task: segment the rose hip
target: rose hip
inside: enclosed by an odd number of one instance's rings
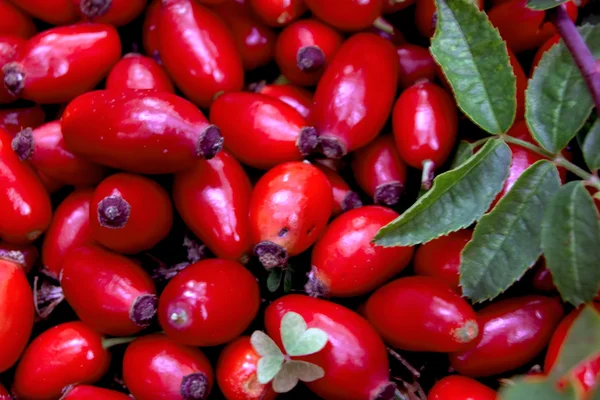
[[[305,0],[306,5],[316,17],[324,21],[328,24],[338,29],[345,31],[359,31],[369,27],[381,15],[383,8],[383,0],[339,0],[334,2],[318,0]]]
[[[325,175],[329,181],[332,190],[333,200],[334,201],[333,206],[332,216],[337,216],[344,212],[357,208],[362,207],[362,202],[359,195],[355,192],[351,190],[349,186],[343,178],[333,169],[325,165],[316,163],[315,166],[319,168]]]
[[[341,34],[320,21],[312,19],[305,19],[294,23],[286,27],[278,36],[275,49],[275,59],[282,74],[293,83],[304,86],[311,86],[318,83],[326,67],[331,61],[341,45],[343,39]]]
[[[11,2],[17,5],[29,15],[53,25],[63,25],[75,22],[79,17],[79,11],[75,5],[74,0],[11,0]]]
[[[64,390],[63,395],[60,400],[131,400],[131,397],[119,392],[87,385],[77,385],[68,387]]]
[[[129,89],[136,89],[153,90],[174,93],[175,91],[172,83],[166,72],[157,61],[149,57],[134,53],[129,53],[122,58],[113,68],[109,74],[106,81],[106,89],[124,90]]]
[[[43,124],[45,119],[45,114],[41,107],[36,105],[22,108],[0,109],[0,129],[4,129],[12,136],[14,136],[23,129],[28,127],[33,129]]]
[[[219,129],[209,124],[202,112],[190,102],[176,95],[164,92],[99,90],[87,93],[78,97],[68,105],[61,120],[64,138],[68,148],[81,156],[98,163],[132,172],[151,174],[171,173],[191,167],[197,158],[212,158],[221,149],[223,141]]]
[[[3,385],[1,383],[0,385],[0,400],[12,400],[10,395]]]
[[[383,0],[383,14],[391,14],[402,10],[410,6],[416,2],[416,0]]]
[[[8,35],[21,37],[26,39],[34,35],[37,30],[31,18],[26,14],[7,0],[0,0],[0,35]]]
[[[142,30],[142,36],[143,46],[146,53],[147,54],[155,59],[160,60],[159,51],[159,42],[158,27],[162,0],[150,0],[150,3],[147,8],[145,14],[144,22]]]
[[[36,247],[32,244],[26,245],[16,245],[5,242],[0,242],[0,259],[11,261],[21,266],[26,275],[30,273],[37,262],[39,257],[39,253]]]
[[[280,27],[289,24],[304,14],[308,10],[305,4],[305,0],[248,0],[254,11],[267,25],[274,27]]]
[[[290,84],[273,84],[269,85],[263,84],[259,84],[256,89],[256,93],[263,94],[280,100],[292,107],[306,119],[309,118],[311,108],[312,108],[313,97],[312,93],[300,87]]]
[[[119,59],[121,52],[121,43],[116,29],[109,25],[91,23],[51,28],[31,38],[24,47],[16,61],[4,65],[4,86],[14,96],[44,104],[65,103],[93,88],[107,75],[111,68]]]
[[[428,49],[414,44],[405,43],[396,47],[396,51],[399,59],[399,71],[398,82],[401,88],[405,89],[413,85],[418,81],[423,80],[434,81],[436,74],[436,65]]]
[[[311,246],[322,234],[331,215],[333,207],[333,200],[332,191],[327,177],[316,167],[310,164],[302,162],[291,162],[277,166],[269,171],[257,182],[250,200],[250,215],[251,242],[255,244],[254,251],[262,265],[268,269],[286,265],[288,257],[300,254]]]
[[[428,395],[427,400],[497,400],[497,393],[493,390],[473,379],[457,375],[452,375],[444,378],[439,381],[433,386]]]
[[[27,42],[25,38],[10,35],[12,36],[0,36],[0,65],[4,65],[16,60],[22,48],[24,48]],[[0,104],[7,104],[15,101],[16,97],[11,93],[7,89],[3,84],[0,88]],[[4,72],[0,71],[0,79],[4,82]],[[3,3],[0,3],[0,12],[2,12],[1,8]]]
[[[538,65],[545,53],[556,44],[559,43],[561,38],[559,34],[556,34],[550,38],[543,43],[538,49],[533,60],[532,65],[530,71],[530,77],[532,77],[534,73],[535,69]]]
[[[213,371],[208,359],[199,349],[178,344],[160,333],[138,338],[128,346],[123,359],[123,378],[126,385],[136,400],[144,400],[168,399],[176,400],[203,400],[207,398],[212,388],[214,382]]]
[[[554,283],[551,271],[547,268],[546,263],[544,258],[542,257],[534,268],[534,274],[532,278],[532,285],[535,290],[539,292],[548,293],[557,293],[557,289]]]
[[[340,48],[318,84],[311,113],[311,123],[317,130],[323,153],[329,158],[339,158],[348,153],[367,144],[379,134],[388,119],[395,97],[398,75],[398,59],[393,45],[385,39],[370,33],[358,33],[346,41]],[[368,54],[368,57],[356,57],[357,54]]]
[[[146,5],[147,0],[73,0],[83,18],[95,22],[110,24],[116,26],[121,26],[129,23],[142,13]]]

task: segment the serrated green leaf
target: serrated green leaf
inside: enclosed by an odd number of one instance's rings
[[[537,162],[524,171],[508,193],[502,198],[492,211],[481,218],[474,231],[472,240],[466,245],[461,255],[460,280],[463,295],[475,302],[479,302],[495,298],[523,276],[526,271],[535,263],[541,254],[541,224],[547,204],[560,187],[560,180],[557,168],[549,161],[543,160]]]
[[[286,269],[284,276],[283,284],[283,288],[285,294],[290,292],[292,288],[293,270],[291,269]]]
[[[598,218],[598,213],[592,198],[583,185],[582,180],[568,183],[562,187],[551,201],[546,209],[542,225],[542,247],[546,260],[546,265],[552,273],[554,282],[564,300],[576,306],[592,300],[598,292],[600,281],[600,225]]]
[[[574,392],[572,387],[568,387],[558,391],[552,381],[543,376],[529,376],[514,379],[514,383],[501,387],[499,391],[499,399],[506,400],[576,400]]]
[[[454,92],[459,107],[473,122],[489,133],[498,134],[506,132],[512,124],[516,113],[516,78],[511,67],[506,46],[498,32],[489,21],[485,12],[480,11],[472,2],[464,0],[436,0],[437,10],[437,22],[436,31],[431,43],[431,52],[435,60],[441,67]]]
[[[589,168],[593,171],[600,169],[600,117],[592,126],[585,139],[583,143],[582,150],[585,161]]]
[[[279,289],[283,275],[283,270],[280,268],[273,268],[269,273],[266,284],[269,291],[270,292],[275,292]]]
[[[508,175],[511,158],[511,152],[508,146],[502,140],[489,140],[478,152],[461,166],[438,176],[434,181],[433,187],[398,218],[379,230],[374,240],[377,245],[389,247],[396,246],[408,246],[427,242],[438,237],[466,227],[476,221],[487,211],[495,197],[500,191]]]
[[[287,312],[282,319],[280,327],[281,338],[287,355],[292,356],[303,356],[316,353],[324,348],[327,342],[328,338],[327,334],[322,330],[318,328],[313,328],[307,329],[307,325],[302,316],[294,312]]]
[[[541,11],[546,10],[557,7],[561,4],[565,3],[570,0],[528,0],[528,2],[527,7],[534,10],[539,10]]]
[[[297,385],[299,380],[306,382],[311,382],[324,377],[325,373],[323,369],[315,364],[303,361],[293,360],[286,361],[281,370],[275,377],[272,384],[273,390],[277,393],[286,393],[292,390]]]
[[[468,160],[472,156],[474,152],[474,148],[472,144],[466,141],[462,140],[459,144],[454,158],[451,164],[450,169],[454,169],[458,167]]]
[[[567,146],[588,118],[593,108],[593,101],[581,73],[562,40],[545,53],[528,84],[526,95],[526,116],[527,124],[532,134],[538,143],[549,152],[557,153]],[[588,25],[578,28],[595,58],[600,57],[600,25],[594,26]]]

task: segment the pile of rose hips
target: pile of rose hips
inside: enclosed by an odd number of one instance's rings
[[[467,228],[418,247],[376,248],[371,241],[376,233],[416,198],[419,170],[423,170],[425,187],[434,171],[446,170],[461,126],[461,139],[476,139],[477,129],[459,114],[449,88],[426,47],[435,27],[435,5],[429,0],[277,0],[97,0],[0,0],[0,126],[0,399],[38,400],[127,399],[129,392],[136,400],[225,398],[229,400],[272,399],[278,394],[256,377],[260,358],[249,337],[253,330],[264,330],[282,350],[281,319],[291,312],[328,335],[324,349],[296,359],[314,363],[325,375],[309,383],[300,398],[375,400],[424,398],[422,387],[405,376],[408,367],[414,378],[441,369],[423,386],[435,400],[494,400],[496,392],[473,377],[495,387],[498,378],[529,369],[548,345],[544,369],[551,367],[577,311],[565,316],[548,272],[541,265],[517,289],[476,310],[462,297],[457,277],[461,251],[472,235]],[[523,116],[526,75],[519,62],[537,64],[542,53],[559,39],[543,12],[526,9],[526,0],[494,0],[484,8],[507,42],[518,85],[518,113],[510,134],[531,141]],[[512,146],[513,162],[502,196],[525,169],[541,157],[520,147]],[[267,274],[295,270],[294,294],[266,290]],[[590,360],[577,371],[585,393],[594,385],[600,368],[598,360]],[[386,345],[408,357],[420,370],[389,361]],[[124,54],[123,47],[143,43],[144,54]],[[566,6],[575,20],[579,8],[570,1]],[[182,254],[184,235],[189,260]]]

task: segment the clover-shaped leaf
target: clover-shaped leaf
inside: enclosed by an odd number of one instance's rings
[[[322,368],[314,364],[305,361],[289,360],[283,366],[280,372],[275,377],[272,384],[273,390],[277,393],[286,393],[293,389],[297,384],[299,380],[306,382],[311,382],[324,377],[325,373]]]
[[[283,317],[281,322],[280,331],[284,349],[289,356],[303,356],[316,353],[325,347],[328,339],[327,335],[323,330],[316,328],[307,329],[307,325],[303,318],[299,314],[292,312],[288,312]]]
[[[279,348],[271,338],[262,331],[255,331],[251,336],[250,340],[254,349],[261,357],[257,364],[257,378],[260,384],[265,384],[271,381],[281,369],[285,359]]]

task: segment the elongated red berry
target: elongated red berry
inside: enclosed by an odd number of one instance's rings
[[[39,259],[39,253],[36,246],[32,244],[22,245],[17,245],[5,242],[0,242],[0,259],[11,261],[21,266],[25,274],[29,274]]]
[[[256,15],[262,19],[268,26],[279,27],[287,25],[297,19],[307,11],[305,0],[248,0]]]
[[[37,106],[29,106],[31,107],[15,108],[9,108],[0,110],[0,128],[4,129],[12,136],[14,136],[24,128],[36,128],[44,123],[45,118],[45,114],[41,107]]]
[[[14,5],[8,0],[0,0],[0,35],[18,36],[26,39],[34,35],[37,30],[30,16]]]
[[[531,78],[533,75],[535,70],[545,53],[556,44],[559,43],[561,38],[559,34],[556,34],[550,38],[543,43],[538,49],[533,59],[529,75]]]
[[[257,87],[256,92],[262,94],[278,99],[291,106],[299,112],[304,118],[308,119],[312,106],[313,98],[312,93],[300,87],[290,84],[280,84],[262,85],[262,84]]]
[[[106,89],[124,90],[129,89],[134,89],[153,90],[174,93],[174,87],[169,77],[166,72],[157,61],[149,57],[134,53],[128,53],[111,69],[106,81]]]
[[[402,10],[410,6],[416,2],[416,0],[383,0],[383,14],[389,14],[394,13]]]
[[[381,14],[383,10],[383,0],[339,0],[335,2],[330,2],[318,0],[305,0],[306,4],[314,15],[325,22],[334,27],[346,31],[358,31],[369,27]]]
[[[105,23],[117,26],[125,25],[129,23],[142,13],[146,4],[147,0],[74,0],[75,4],[78,8],[82,18],[95,22]]]
[[[1,383],[0,385],[0,400],[12,400],[10,395],[9,393]]]
[[[406,43],[396,46],[399,62],[399,73],[398,82],[401,88],[405,89],[411,86],[420,80],[425,80],[434,81],[436,74],[436,65],[428,49],[417,45]]]
[[[86,385],[77,385],[66,387],[60,400],[131,400],[131,397],[119,392],[112,390]]]
[[[0,65],[4,65],[11,62],[15,61],[23,47],[25,47],[27,40],[21,37],[12,35],[7,35],[5,36],[0,36]],[[18,98],[13,94],[3,85],[0,88],[0,104],[8,104],[15,101]],[[0,80],[4,82],[4,72],[0,71]],[[2,11],[2,3],[0,3],[0,14]],[[2,28],[0,24],[0,32]]]
[[[78,10],[73,0],[10,0],[29,15],[53,25],[63,25],[75,22],[79,16]]]
[[[334,201],[333,206],[332,216],[336,216],[344,212],[357,208],[362,207],[363,204],[359,196],[356,192],[352,191],[348,184],[336,171],[325,165],[317,163],[315,165],[324,173],[328,180],[332,189],[333,201]]]
[[[159,53],[159,42],[158,27],[162,2],[162,0],[150,0],[145,12],[144,22],[142,29],[142,40],[144,49],[147,55],[157,60],[160,58]]]
[[[452,375],[441,379],[431,388],[427,398],[429,400],[497,400],[497,394],[495,391],[488,387],[471,378],[458,375]]]

